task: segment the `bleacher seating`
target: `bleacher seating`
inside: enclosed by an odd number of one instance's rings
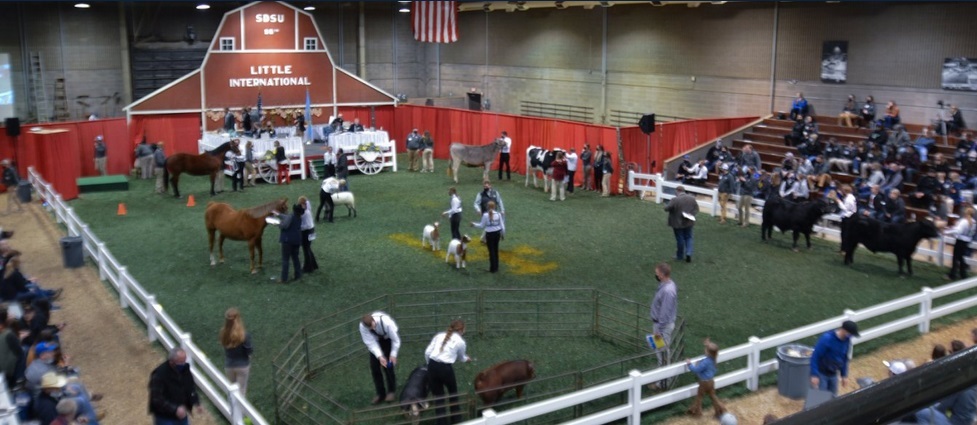
[[[742,138],[733,139],[729,152],[738,157],[744,145],[749,143],[760,156],[763,169],[769,172],[780,167],[787,153],[791,152],[797,155],[797,148],[784,145],[784,136],[790,133],[794,123],[788,119],[769,118],[745,132]],[[838,143],[846,144],[850,141],[857,143],[866,140],[871,131],[865,128],[851,128],[837,125],[837,117],[818,116],[814,119],[819,125],[820,140],[824,142],[834,137]],[[960,138],[952,135],[947,137],[935,136],[936,143],[930,150],[930,156],[938,152],[942,153],[951,161]],[[906,194],[915,190],[915,181],[906,181],[903,185],[903,196],[907,203],[907,216],[915,215],[918,219],[928,216],[928,211],[910,206]],[[854,182],[858,175],[831,170],[831,178],[841,184]],[[903,123],[913,140],[920,136],[924,125]],[[718,185],[718,173],[711,172],[706,185],[711,188]],[[812,189],[812,196],[821,196],[820,191]],[[917,180],[924,173],[920,172],[913,179]],[[959,171],[958,167],[952,166],[953,171]]]

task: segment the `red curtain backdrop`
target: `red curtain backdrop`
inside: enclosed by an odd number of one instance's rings
[[[638,127],[621,128],[621,135],[627,161],[637,163],[641,168],[643,172],[660,172],[665,160],[703,144],[710,143],[720,136],[758,119],[758,117],[736,117],[681,121],[658,124],[655,132],[649,136],[642,133]],[[655,163],[655,167],[651,167],[651,163]]]
[[[73,130],[52,128],[50,134],[40,133],[28,133],[26,140],[28,144],[36,147],[37,159],[40,159],[37,169],[45,180],[51,183],[56,190],[61,194],[63,199],[68,200],[77,198],[79,192],[76,180],[81,173],[81,149],[77,141],[77,134]]]
[[[195,154],[199,153],[198,144],[201,135],[200,130],[202,126],[199,113],[186,113],[184,114],[140,115],[132,117],[129,127],[129,138],[128,142],[129,158],[128,164],[130,169],[134,160],[134,147],[145,137],[148,143],[164,142],[164,150],[167,156],[177,153],[190,153]]]

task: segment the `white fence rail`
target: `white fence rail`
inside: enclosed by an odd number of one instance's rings
[[[29,179],[40,198],[46,202],[58,222],[67,226],[68,236],[81,236],[85,254],[97,264],[100,279],[109,281],[118,293],[121,307],[130,309],[146,324],[149,341],[159,341],[167,350],[177,347],[185,349],[198,388],[232,425],[243,425],[246,417],[254,425],[265,425],[270,424],[240,392],[237,384],[230,383],[224,375],[192,340],[190,334],[183,331],[157,301],[155,296],[147,292],[128,272],[126,266],[122,265],[110,252],[104,242],[100,241],[88,227],[63,200],[60,195],[31,167],[29,171]]]
[[[913,313],[863,330],[860,338],[854,339],[853,344],[861,344],[896,332],[915,327],[919,333],[929,332],[931,321],[964,310],[977,307],[977,295],[933,307],[933,302],[941,298],[977,287],[977,277],[934,288],[923,287],[920,292],[856,311],[846,310],[841,315],[795,329],[765,337],[750,337],[746,343],[720,350],[717,361],[721,363],[736,361],[739,365],[745,360],[747,366],[715,377],[716,387],[720,388],[742,383],[751,391],[758,390],[761,375],[776,371],[779,367],[776,359],[762,360],[760,352],[819,335],[836,328],[845,320],[865,321],[908,308],[917,307]],[[502,412],[496,412],[491,409],[485,410],[482,417],[464,423],[470,425],[497,425],[514,423],[598,400],[608,396],[627,392],[626,403],[568,422],[575,425],[602,423],[625,419],[632,425],[640,424],[641,413],[691,398],[697,393],[697,383],[645,398],[641,398],[641,386],[687,373],[685,364],[674,364],[643,372],[633,370],[625,377],[607,383]],[[665,188],[675,188],[679,183],[665,181],[661,176],[629,172],[629,190],[655,192],[657,202],[675,196],[663,193]],[[714,217],[718,212],[718,197],[714,190],[686,187],[689,192],[710,196],[713,202],[704,204]],[[929,251],[929,255],[944,255],[941,249],[937,251]],[[824,228],[823,232],[838,231]],[[828,217],[829,222],[839,220]]]

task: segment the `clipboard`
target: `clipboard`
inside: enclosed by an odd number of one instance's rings
[[[647,334],[646,339],[650,348],[653,350],[658,351],[667,348],[667,343],[663,338],[661,334]]]
[[[682,212],[682,216],[687,219],[692,221],[696,221],[696,219],[694,215],[684,212]]]

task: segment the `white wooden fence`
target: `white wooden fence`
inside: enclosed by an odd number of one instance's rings
[[[46,203],[58,223],[66,225],[68,236],[82,236],[84,254],[97,264],[100,279],[109,281],[118,293],[121,307],[129,309],[146,324],[149,340],[153,342],[159,341],[167,350],[177,347],[184,349],[199,391],[205,395],[232,425],[243,425],[246,417],[255,425],[265,425],[270,424],[240,392],[237,384],[230,383],[224,375],[192,340],[190,334],[183,331],[156,300],[155,296],[144,289],[128,272],[126,266],[122,265],[110,252],[104,242],[100,241],[88,227],[63,200],[50,184],[44,181],[34,168],[30,167],[28,171],[30,181],[39,197]]]
[[[932,320],[977,306],[977,295],[944,303],[934,308],[934,301],[964,291],[977,288],[977,278],[971,278],[935,288],[924,287],[920,292],[856,311],[846,310],[841,315],[795,329],[765,337],[750,337],[746,343],[721,350],[717,359],[718,363],[735,362],[741,365],[745,359],[746,366],[715,377],[717,389],[743,383],[751,392],[759,389],[760,376],[777,371],[778,359],[761,360],[761,352],[820,335],[839,326],[845,320],[864,321],[909,308],[915,308],[913,313],[860,331],[861,337],[852,340],[854,344],[861,344],[914,326],[921,333],[928,333]],[[482,417],[464,423],[470,425],[497,425],[514,423],[598,400],[611,395],[627,393],[626,403],[565,423],[576,425],[603,423],[627,419],[629,424],[638,425],[643,412],[695,397],[697,384],[688,385],[642,399],[642,386],[687,373],[685,364],[674,364],[647,371],[632,370],[626,377],[568,394],[502,412],[496,412],[491,409],[485,410]],[[679,183],[664,181],[660,175],[639,174],[632,171],[629,175],[629,190],[655,192],[657,203],[675,196],[663,193],[662,189],[678,187]],[[714,190],[686,187],[689,192],[709,196],[712,202],[699,201],[712,216],[718,215],[718,196]],[[943,256],[942,248],[936,251],[920,250],[935,256]],[[821,228],[822,233],[837,232],[837,229]],[[829,222],[839,221],[837,217],[827,217]]]

